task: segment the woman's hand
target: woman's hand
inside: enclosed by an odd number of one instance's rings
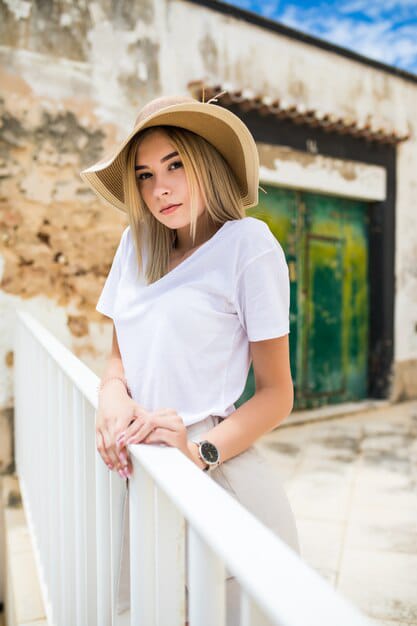
[[[127,429],[123,437],[119,440],[121,445],[126,446],[130,444],[147,443],[161,443],[172,447],[176,447],[189,458],[194,461],[191,454],[187,434],[187,430],[182,419],[174,409],[161,409],[156,411],[147,413],[147,415],[142,415],[131,424]]]
[[[117,380],[112,383],[109,382],[101,392],[99,398],[99,405],[97,410],[95,423],[96,427],[96,446],[105,464],[111,469],[122,470],[129,464],[127,457],[118,444],[118,438],[120,434],[127,430],[130,424],[134,423],[137,419],[148,414],[146,410],[131,399],[122,385]]]

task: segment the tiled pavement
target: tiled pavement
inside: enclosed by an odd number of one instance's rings
[[[277,470],[285,487],[296,518],[303,558],[348,599],[370,617],[375,626],[417,626],[417,402],[408,402],[391,406],[362,414],[295,426],[281,427],[263,437],[257,444]]]

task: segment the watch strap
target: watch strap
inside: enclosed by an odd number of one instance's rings
[[[203,471],[208,472],[209,470],[209,465],[202,457],[200,451],[200,441],[195,439],[191,439],[192,442],[196,444],[197,448],[198,454],[199,459],[206,463],[206,466],[202,468]]]

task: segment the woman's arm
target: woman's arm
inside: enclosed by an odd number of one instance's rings
[[[124,370],[114,324],[113,325],[112,346],[110,355],[107,360],[101,381],[102,386],[105,381],[107,381],[100,393],[99,398],[111,385],[113,392],[116,386],[124,390],[125,394],[121,395],[128,395],[126,386],[118,378],[125,379]]]
[[[221,462],[226,461],[242,452],[252,445],[259,437],[277,427],[290,413],[293,407],[293,386],[290,367],[289,354],[289,334],[282,337],[254,342],[250,342],[250,347],[253,363],[256,391],[253,397],[243,404],[224,420],[212,429],[200,435],[199,440],[206,439],[214,443],[219,450]],[[197,446],[190,441],[188,446],[193,459],[201,468],[202,463],[198,456]]]
[[[96,443],[98,451],[109,469],[121,470],[127,464],[126,455],[120,456],[120,449],[116,441],[118,435],[126,429],[131,421],[138,415],[138,406],[129,395],[126,386],[119,378],[124,379],[125,375],[115,329],[113,324],[113,335],[111,352],[106,363],[102,378],[102,384],[107,381],[100,391],[98,399],[98,408],[96,414]]]

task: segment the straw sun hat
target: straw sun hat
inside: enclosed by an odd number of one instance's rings
[[[79,173],[82,179],[91,186],[94,192],[102,199],[120,210],[127,211],[124,199],[122,172],[125,166],[129,143],[136,134],[146,128],[159,125],[177,126],[191,131],[201,136],[214,146],[223,156],[230,166],[235,175],[240,189],[244,207],[249,208],[258,204],[259,160],[257,148],[253,137],[246,125],[234,113],[211,102],[214,98],[205,103],[188,96],[167,96],[157,98],[149,102],[139,111],[133,129],[121,144],[104,158]]]

